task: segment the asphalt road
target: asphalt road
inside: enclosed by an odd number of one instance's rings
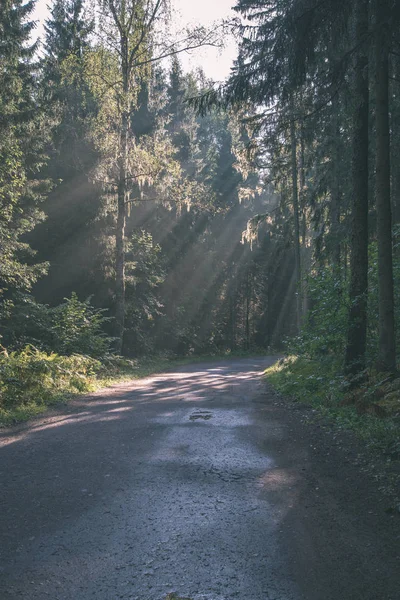
[[[171,590],[195,600],[400,600],[400,517],[384,513],[384,504],[367,476],[354,465],[354,456],[340,447],[331,433],[316,425],[304,423],[306,410],[281,401],[261,382],[260,373],[274,358],[260,358],[191,365],[137,382],[116,386],[22,427],[0,433],[0,599],[55,600],[163,600]]]

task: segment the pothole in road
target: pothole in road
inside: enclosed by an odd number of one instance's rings
[[[212,418],[212,414],[207,412],[197,412],[199,413],[192,414],[189,418],[189,420],[193,421],[200,420],[208,420]]]

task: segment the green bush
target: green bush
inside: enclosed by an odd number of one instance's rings
[[[101,363],[93,358],[78,355],[62,356],[54,353],[48,354],[32,347],[28,347],[21,351],[9,353],[4,352],[0,356],[0,409],[8,409],[14,407],[32,404],[45,405],[64,394],[71,393],[90,391],[95,381],[96,375],[101,369]]]
[[[348,286],[349,282],[344,269],[335,269],[329,265],[314,271],[307,280],[308,297],[310,309],[299,336],[288,341],[288,353],[312,359],[325,360],[334,360],[339,368],[342,363],[345,351],[349,308]],[[379,311],[378,298],[378,261],[377,242],[372,242],[369,247],[368,298],[367,360],[368,365],[373,365],[377,357],[378,341],[378,315]],[[394,276],[396,332],[397,347],[400,348],[400,304],[397,300],[400,296],[400,226],[394,230],[394,258],[393,262]]]
[[[51,309],[53,341],[51,349],[60,354],[68,355],[75,354],[82,354],[98,358],[100,358],[109,352],[112,339],[107,336],[103,330],[103,325],[111,319],[105,316],[106,310],[94,308],[90,302],[90,298],[81,303],[76,294],[72,293],[71,298],[65,300],[63,304]]]
[[[105,316],[106,310],[94,308],[91,304],[90,298],[84,301],[80,301],[74,292],[70,298],[66,298],[63,303],[55,307],[50,307],[37,303],[31,295],[20,295],[9,309],[9,313],[2,325],[3,338],[2,343],[13,350],[20,350],[28,345],[32,345],[48,353],[53,352],[64,355],[81,354],[101,358],[109,353],[112,341],[104,332],[104,325],[110,321],[109,317]]]
[[[343,282],[343,274],[339,274],[327,267],[320,269],[310,276],[307,283],[310,309],[308,313],[306,322],[302,328],[300,335],[288,342],[289,353],[299,355],[311,359],[318,358],[340,360],[344,354],[348,313],[348,296],[345,284]]]

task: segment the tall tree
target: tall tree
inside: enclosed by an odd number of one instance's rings
[[[37,102],[37,87],[36,66],[34,60],[36,45],[29,42],[35,24],[30,19],[34,6],[34,1],[25,3],[21,0],[5,0],[0,7],[0,210],[0,299],[2,303],[2,310],[11,304],[14,290],[27,290],[45,270],[45,264],[35,264],[30,247],[23,238],[44,216],[40,211],[40,204],[47,187],[40,177],[40,169],[45,160],[43,148],[47,129]]]
[[[379,343],[378,366],[383,371],[395,372],[396,364],[393,278],[392,227],[391,200],[390,155],[389,91],[389,54],[391,46],[391,29],[390,25],[391,11],[390,0],[375,0],[374,12],[376,33],[375,34],[375,98],[376,108],[375,112],[376,134],[376,198],[378,254],[379,290]]]
[[[134,141],[130,125],[131,117],[135,108],[140,82],[144,75],[144,66],[150,62],[151,40],[156,22],[159,19],[164,2],[160,0],[105,0],[100,3],[106,20],[103,30],[117,56],[117,70],[114,88],[117,97],[118,129],[117,171],[115,184],[117,192],[116,249],[116,272],[115,307],[117,350],[122,353],[125,324],[125,296],[126,292],[125,273],[125,235],[127,208],[130,198],[130,187],[134,176],[129,167],[130,146]]]
[[[301,257],[300,227],[299,206],[298,176],[297,139],[295,115],[293,97],[290,98],[290,136],[291,158],[292,203],[293,211],[294,235],[295,270],[296,286],[296,308],[297,328],[300,332],[302,313],[302,280]]]
[[[89,88],[85,62],[87,52],[90,47],[89,39],[94,27],[93,20],[85,14],[85,6],[83,0],[55,0],[45,26],[45,52],[42,67],[43,75],[42,86],[49,117],[52,121],[53,146],[52,151],[52,165],[57,179],[64,179],[89,169],[88,165],[93,158],[87,134],[90,118],[96,113],[96,104]]]
[[[101,218],[104,203],[98,186],[92,185],[88,175],[98,157],[91,139],[91,132],[98,109],[98,103],[90,88],[86,64],[90,50],[90,36],[93,29],[92,19],[85,11],[85,5],[82,0],[55,1],[46,22],[46,32],[43,57],[41,63],[40,91],[47,120],[51,125],[51,135],[48,151],[49,158],[46,173],[56,183],[43,206],[47,218],[31,235],[31,243],[38,251],[40,258],[50,262],[48,276],[40,280],[35,287],[35,295],[43,302],[54,304],[60,302],[73,291],[84,297],[93,294],[98,299],[102,276],[101,261],[101,250],[97,239],[100,225],[103,229],[102,237],[106,229]]]
[[[154,150],[141,148],[136,144],[134,134],[130,126],[132,113],[136,110],[138,94],[144,80],[149,77],[152,63],[186,50],[208,44],[215,44],[215,33],[206,31],[201,28],[183,38],[178,46],[165,39],[158,40],[155,29],[158,21],[166,16],[167,0],[98,0],[104,16],[100,24],[100,35],[103,46],[108,44],[108,57],[115,70],[111,73],[105,73],[103,68],[96,74],[102,79],[109,91],[113,92],[118,124],[116,126],[118,132],[117,167],[113,183],[117,198],[117,213],[115,233],[116,247],[115,269],[116,273],[115,306],[117,350],[122,352],[125,324],[125,235],[127,207],[135,199],[131,197],[132,185],[135,188],[148,186],[163,170],[165,165],[161,163],[167,159],[165,149],[156,156]]]
[[[355,0],[355,37],[354,44],[358,49],[355,61],[354,74],[354,99],[352,179],[353,183],[352,200],[351,268],[350,287],[349,297],[350,301],[350,309],[345,364],[346,373],[354,374],[362,370],[365,365],[365,360],[367,329],[368,262],[368,168],[369,146],[369,89],[368,68],[369,0]]]

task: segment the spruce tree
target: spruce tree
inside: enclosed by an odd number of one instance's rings
[[[368,0],[356,0],[355,15],[355,45],[359,46],[354,71],[354,101],[353,138],[352,179],[352,220],[350,276],[350,305],[346,352],[345,357],[345,369],[348,374],[356,374],[365,368],[365,358],[367,334],[368,267],[368,189],[369,111],[368,52],[366,43],[368,35]]]
[[[46,135],[46,129],[38,103],[38,96],[35,58],[36,44],[29,43],[35,23],[29,20],[34,7],[33,1],[24,4],[22,0],[6,0],[0,4],[0,255],[0,297],[2,317],[7,307],[11,308],[17,290],[29,290],[32,285],[45,270],[45,264],[35,264],[32,251],[24,238],[43,217],[39,207],[47,188],[47,184],[40,179],[40,172],[45,160],[43,148]]]
[[[43,208],[48,218],[32,234],[32,244],[38,251],[40,257],[50,263],[48,277],[39,281],[34,291],[40,301],[53,304],[60,302],[72,292],[77,292],[79,296],[86,297],[93,294],[96,302],[101,302],[100,298],[104,284],[104,253],[102,249],[104,237],[107,233],[102,213],[104,204],[100,189],[90,181],[89,172],[98,157],[91,139],[93,120],[97,111],[97,103],[90,88],[86,66],[87,55],[90,51],[89,37],[94,24],[85,12],[85,6],[83,0],[56,0],[46,21],[44,51],[40,85],[42,98],[47,118],[51,125],[51,137],[48,147],[49,160],[47,167],[48,176],[56,183]]]
[[[376,107],[375,111],[376,133],[376,196],[379,282],[379,325],[378,368],[383,371],[394,372],[396,368],[396,356],[394,302],[393,260],[392,227],[390,148],[391,143],[390,124],[389,81],[390,74],[389,61],[391,46],[391,34],[394,29],[392,7],[390,0],[375,0],[374,7],[375,25],[376,29],[375,38],[375,95]]]
[[[88,170],[88,165],[93,159],[87,134],[90,118],[96,113],[96,104],[89,88],[85,65],[85,53],[89,48],[89,37],[93,29],[93,21],[84,13],[84,0],[56,0],[51,11],[50,18],[46,21],[45,54],[43,62],[43,75],[42,86],[49,116],[53,124],[53,150],[52,157],[57,179],[62,179],[78,171]]]

